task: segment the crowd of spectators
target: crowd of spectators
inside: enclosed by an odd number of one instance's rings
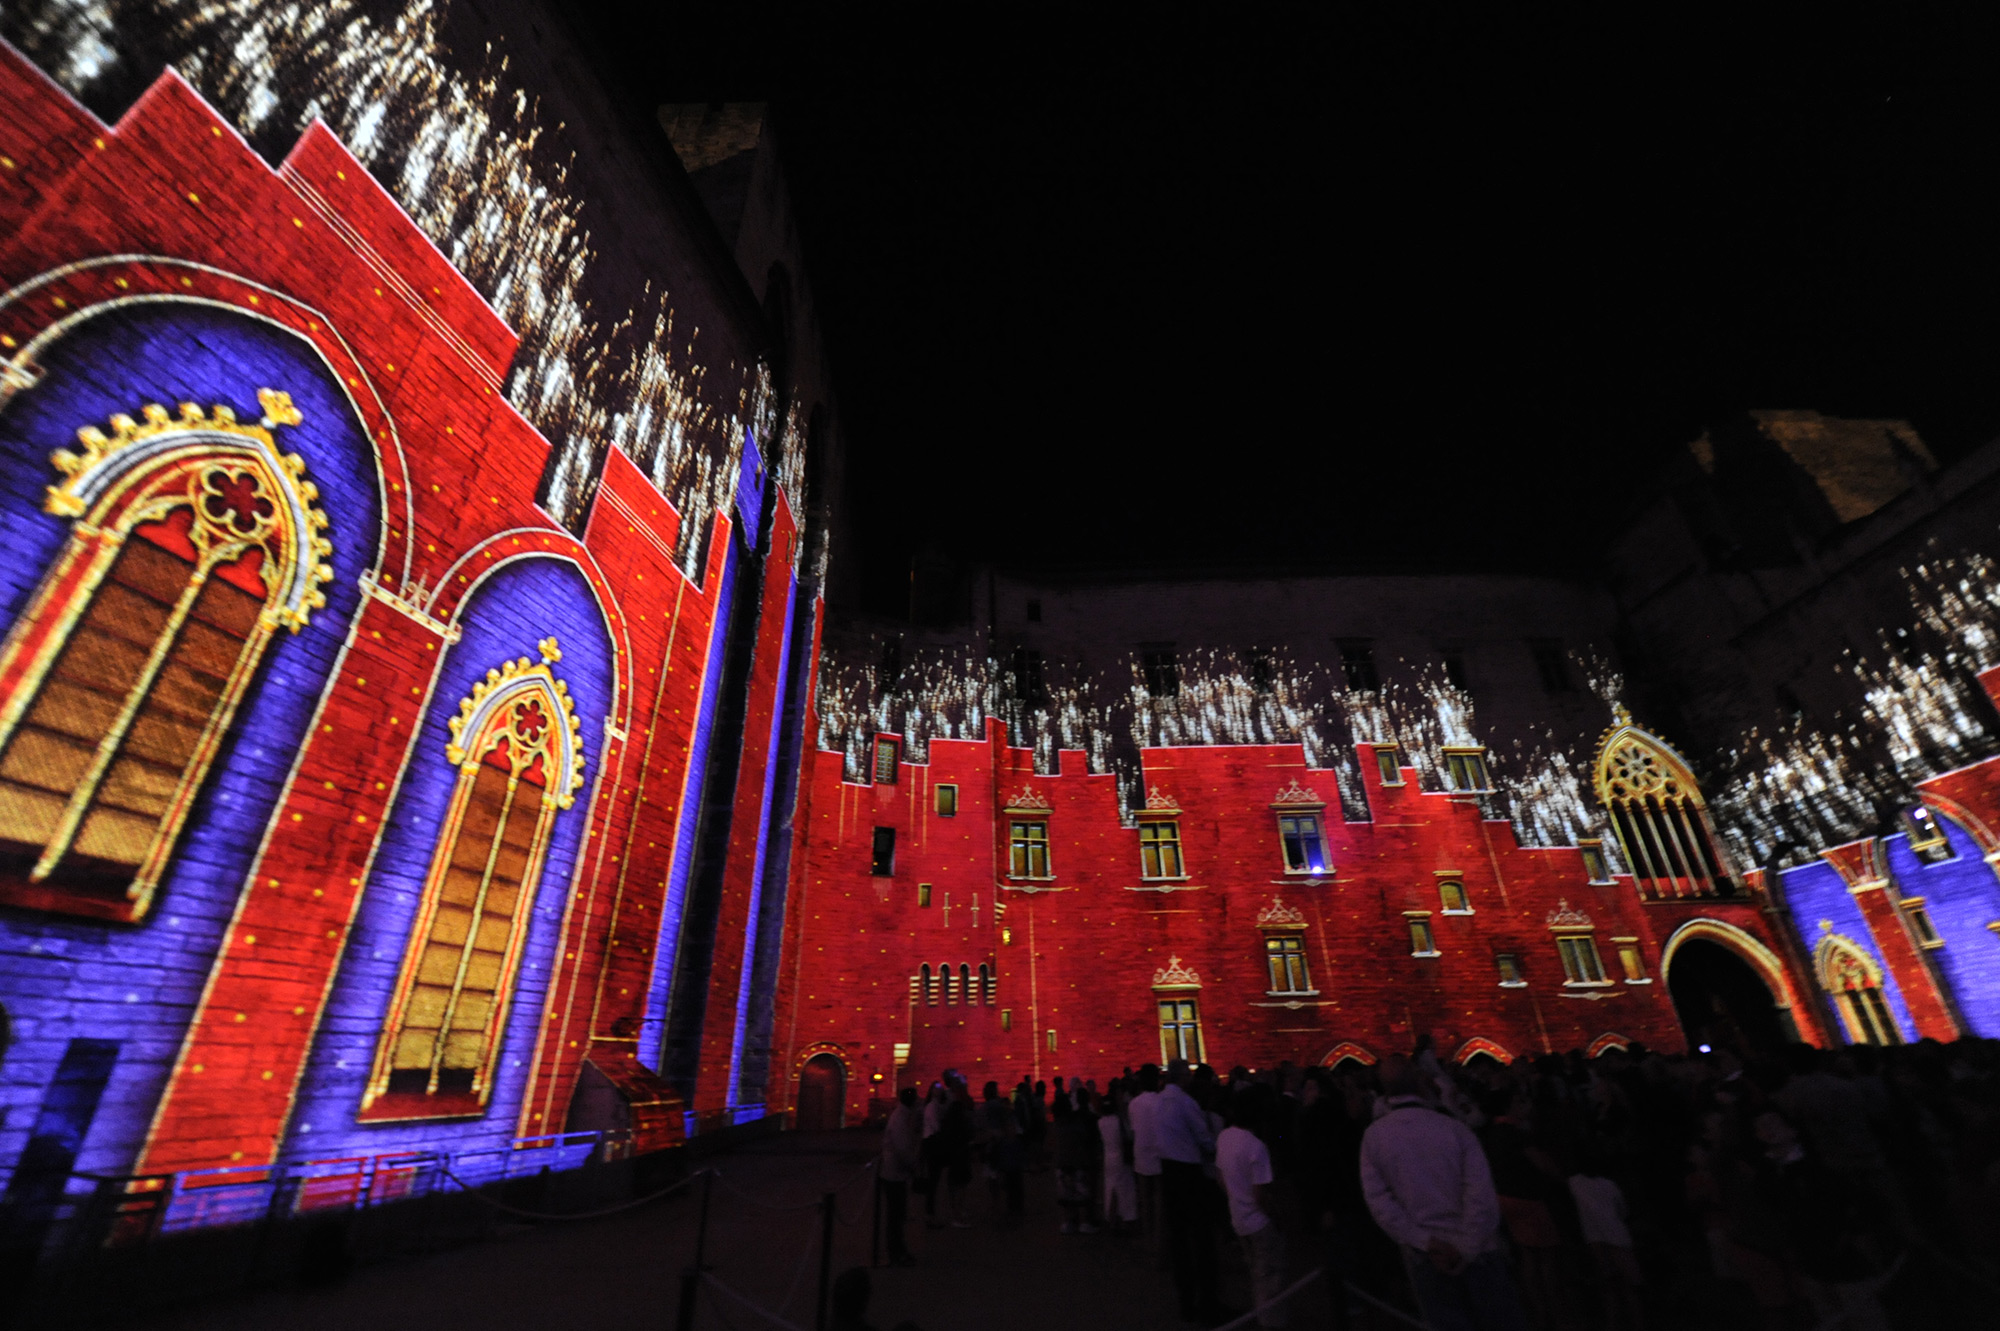
[[[1023,1172],[1053,1170],[1061,1233],[1131,1236],[1172,1277],[1185,1319],[1212,1326],[1229,1318],[1218,1292],[1218,1243],[1237,1246],[1260,1326],[1287,1325],[1291,1287],[1315,1269],[1386,1305],[1413,1308],[1434,1328],[1661,1328],[1702,1319],[1698,1290],[1745,1328],[1889,1327],[1883,1292],[1901,1279],[1943,1279],[1995,1294],[2000,1235],[2000,1042],[1967,1039],[1948,1044],[1669,1055],[1633,1048],[1450,1065],[1427,1045],[1376,1065],[1218,1070],[1180,1063],[974,1089],[949,1071],[923,1094],[907,1088],[888,1126],[883,1159],[892,1261],[911,1262],[902,1215],[913,1191],[933,1227],[1027,1224]],[[985,1178],[987,1202],[975,1221],[973,1178]]]

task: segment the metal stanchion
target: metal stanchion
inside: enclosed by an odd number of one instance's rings
[[[871,1268],[879,1268],[883,1265],[882,1256],[882,1201],[885,1184],[878,1173],[874,1180],[874,1192],[871,1217],[871,1253],[870,1264]]]
[[[705,1268],[705,1244],[710,1198],[715,1172],[711,1169],[704,1172],[695,1252],[693,1265],[684,1273],[677,1318],[677,1331],[693,1331],[697,1288]]]
[[[823,1203],[822,1250],[815,1323],[815,1331],[826,1331],[829,1319],[829,1299],[831,1276],[832,1249],[836,1214],[836,1193],[829,1191],[824,1194]]]

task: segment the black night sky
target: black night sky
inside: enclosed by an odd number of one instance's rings
[[[899,609],[913,553],[1022,562],[1343,568],[1579,568],[1661,461],[1711,423],[1759,406],[1908,418],[1947,461],[2000,432],[1996,332],[1994,33],[1969,14],[1826,11],[1602,26],[1583,13],[1445,12],[1315,5],[983,8],[974,21],[923,5],[770,5],[604,10],[634,90],[657,101],[770,99],[789,154],[849,438],[849,510],[871,602]]]

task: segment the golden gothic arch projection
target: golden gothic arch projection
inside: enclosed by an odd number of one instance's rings
[[[459,769],[435,845],[415,922],[381,1035],[362,1109],[370,1120],[466,1116],[482,1113],[492,1091],[492,1073],[554,821],[583,785],[584,757],[568,686],[551,670],[562,654],[552,637],[540,643],[540,664],[523,657],[488,672],[453,717],[445,758]]]
[[[1741,893],[1718,850],[1699,785],[1683,760],[1663,741],[1636,726],[1622,705],[1616,709],[1615,724],[1601,738],[1593,770],[1597,797],[1607,812],[1641,896],[1648,899],[1729,898]]]
[[[1829,933],[1821,938],[1815,951],[1815,972],[1823,990],[1829,994],[1850,1043],[1884,1045],[1901,1044],[1901,1033],[1885,999],[1880,969],[1861,947],[1845,936]]]
[[[72,520],[71,533],[0,649],[0,903],[127,922],[144,916],[216,753],[272,636],[282,627],[297,632],[326,601],[320,586],[332,578],[325,518],[300,456],[280,452],[273,431],[302,421],[287,393],[263,389],[261,423],[241,424],[227,406],[144,407],[141,421],[117,414],[108,433],[92,427],[77,432],[83,451],[58,450],[51,458],[61,479],[47,489],[46,511]]]

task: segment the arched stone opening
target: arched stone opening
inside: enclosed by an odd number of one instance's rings
[[[801,1068],[796,1108],[796,1128],[800,1131],[832,1131],[845,1126],[846,1069],[837,1056],[823,1052],[810,1057]]]

